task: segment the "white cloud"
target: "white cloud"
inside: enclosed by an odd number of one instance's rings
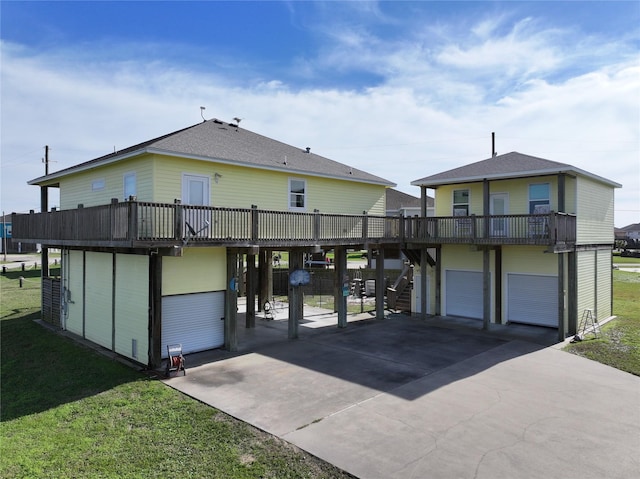
[[[39,206],[39,191],[25,184],[45,171],[40,161],[45,143],[51,145],[52,171],[176,130],[200,121],[200,105],[206,106],[205,116],[228,120],[240,115],[245,128],[312,151],[394,181],[404,191],[418,195],[418,189],[409,185],[413,180],[490,156],[490,132],[497,133],[497,149],[501,153],[514,150],[574,165],[625,185],[616,195],[616,226],[640,221],[639,111],[640,87],[637,56],[630,62],[615,61],[572,77],[563,72],[561,80],[551,78],[568,54],[553,46],[550,38],[529,23],[518,25],[502,36],[496,34],[504,24],[479,20],[468,41],[446,42],[447,33],[407,32],[406,38],[385,43],[365,30],[348,32],[317,58],[298,59],[307,76],[337,66],[344,70],[358,68],[380,75],[381,81],[366,88],[299,88],[280,76],[265,74],[254,82],[235,83],[215,72],[152,59],[133,61],[115,54],[91,59],[68,50],[38,54],[12,44],[2,43],[2,210],[25,211]],[[487,76],[484,61],[499,72],[509,68],[512,60],[515,81]],[[586,53],[570,52],[572,58]],[[351,48],[339,50],[346,42]]]

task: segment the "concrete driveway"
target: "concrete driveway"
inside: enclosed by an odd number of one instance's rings
[[[305,308],[305,322],[300,327],[300,340],[286,341],[286,321],[259,321],[256,329],[242,332],[239,354],[216,350],[187,357],[187,376],[168,379],[167,384],[218,409],[280,437],[360,478],[628,478],[640,475],[640,378],[559,350],[560,345],[545,345],[554,334],[538,328],[503,328],[490,334],[481,332],[473,321],[453,324],[445,320],[421,320],[399,315],[380,321],[369,319],[351,322],[346,330],[325,326],[333,321],[331,317],[310,315]]]

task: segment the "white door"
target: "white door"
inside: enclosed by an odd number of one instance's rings
[[[457,316],[478,319],[483,319],[483,287],[482,272],[466,271],[447,270],[445,283],[446,287],[446,316]]]
[[[209,206],[210,202],[210,181],[208,176],[204,176],[184,173],[182,176],[182,203],[185,207],[184,212],[184,237],[188,238],[201,237],[206,238],[210,229],[211,217],[211,213],[208,209],[203,207]]]
[[[490,215],[508,215],[508,200],[509,198],[507,193],[496,193],[490,195]],[[492,237],[504,237],[508,236],[507,226],[507,222],[506,218],[491,218],[491,225],[490,229]]]
[[[216,348],[224,346],[224,301],[225,295],[224,291],[167,296],[162,298],[162,327],[161,331],[162,357],[167,358],[167,344],[182,344],[184,354]]]
[[[525,274],[507,273],[507,321],[513,322],[537,325],[558,328],[558,280],[556,276],[529,275]]]

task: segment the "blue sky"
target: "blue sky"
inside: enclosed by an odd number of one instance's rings
[[[1,2],[2,211],[38,209],[39,191],[25,182],[42,174],[43,145],[50,144],[53,171],[201,121],[199,106],[206,106],[205,117],[229,120],[239,115],[245,128],[297,146],[310,146],[317,153],[394,181],[400,190],[419,196],[418,189],[408,184],[413,180],[490,156],[490,132],[496,131],[498,153],[516,151],[572,164],[623,184],[616,194],[616,226],[640,222],[640,2],[9,2]]]

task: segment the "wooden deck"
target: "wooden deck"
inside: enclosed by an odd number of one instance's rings
[[[108,205],[48,212],[12,215],[13,240],[28,243],[40,243],[52,247],[73,247],[156,248],[180,246],[205,246],[287,248],[292,247],[337,246],[398,245],[402,247],[430,247],[445,244],[498,245],[543,245],[559,250],[572,246],[576,239],[576,219],[574,215],[552,212],[548,214],[524,215],[434,217],[412,217],[328,214],[318,212],[308,213],[236,208],[224,208],[183,205],[179,203],[114,202]]]

